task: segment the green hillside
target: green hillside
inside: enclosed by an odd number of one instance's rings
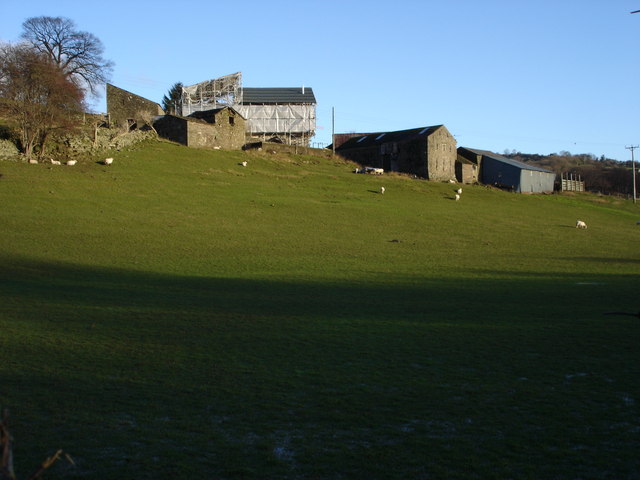
[[[165,142],[147,142],[133,149],[108,154],[116,159],[111,167],[83,159],[75,167],[0,161],[0,405],[10,407],[16,470],[22,478],[59,447],[70,454],[77,464],[56,463],[46,478],[350,478],[634,478],[639,470],[640,386],[639,318],[602,313],[640,310],[637,293],[640,270],[640,209],[629,201],[589,195],[522,196],[480,186],[464,186],[460,202],[453,201],[455,185],[417,180],[401,175],[355,175],[353,165],[338,159],[280,154],[193,150]],[[586,221],[588,230],[574,229],[577,218]]]

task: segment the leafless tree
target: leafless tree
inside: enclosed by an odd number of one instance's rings
[[[114,63],[103,58],[104,47],[101,41],[91,33],[77,30],[75,23],[68,18],[41,16],[27,19],[23,24],[23,31],[21,38],[37,51],[48,56],[73,82],[89,91],[93,95],[97,94],[97,87],[107,82]]]
[[[69,79],[47,56],[24,45],[2,45],[0,49],[0,111],[15,121],[20,128],[22,150],[29,159],[38,151],[43,156],[47,139],[54,133],[71,131],[81,120],[81,113],[84,107],[84,94],[80,87]]]

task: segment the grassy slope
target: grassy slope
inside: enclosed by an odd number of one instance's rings
[[[422,478],[631,478],[640,468],[636,453],[639,447],[638,322],[631,317],[604,317],[605,310],[638,310],[637,291],[640,268],[638,210],[630,203],[587,196],[519,196],[480,187],[465,187],[460,203],[452,201],[452,186],[393,176],[352,175],[349,163],[315,158],[190,150],[166,143],[151,143],[139,149],[119,153],[112,168],[87,161],[73,167],[0,163],[0,386],[0,404],[12,406],[18,468],[23,472],[50,449],[62,447],[78,460],[75,470],[59,465],[52,475],[136,478]],[[587,231],[573,229],[577,217],[588,222]]]

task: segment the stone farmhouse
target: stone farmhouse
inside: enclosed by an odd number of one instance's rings
[[[455,178],[456,148],[456,140],[443,124],[400,131],[338,135],[335,151],[343,157],[363,165],[380,168],[386,171],[394,171],[412,174],[429,180],[442,181],[447,181]]]
[[[519,193],[553,193],[556,175],[552,171],[513,160],[492,152],[462,147],[458,147],[457,152],[459,162],[478,166],[480,183],[491,185]]]

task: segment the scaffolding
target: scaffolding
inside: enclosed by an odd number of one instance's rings
[[[286,90],[288,98],[281,102],[265,101],[258,101],[254,103],[244,103],[242,81],[242,74],[239,72],[182,88],[182,94],[180,115],[188,116],[197,111],[203,111],[226,107],[231,107],[246,119],[246,133],[248,137],[260,139],[264,141],[273,140],[288,144],[308,146],[310,139],[315,135],[316,123],[316,104],[311,90],[306,91],[313,99],[313,103],[301,101],[299,97],[305,95],[305,88],[297,89],[287,88],[274,90]]]
[[[242,102],[242,76],[241,71],[233,74],[228,75],[193,85],[184,87],[182,91],[181,112],[181,116],[187,116],[197,111],[203,111],[232,106]]]
[[[315,104],[285,104],[283,105],[238,105],[234,107],[247,121],[247,133],[250,137],[259,138],[264,141],[275,138],[287,144],[308,146],[310,138],[315,135],[316,119]]]

